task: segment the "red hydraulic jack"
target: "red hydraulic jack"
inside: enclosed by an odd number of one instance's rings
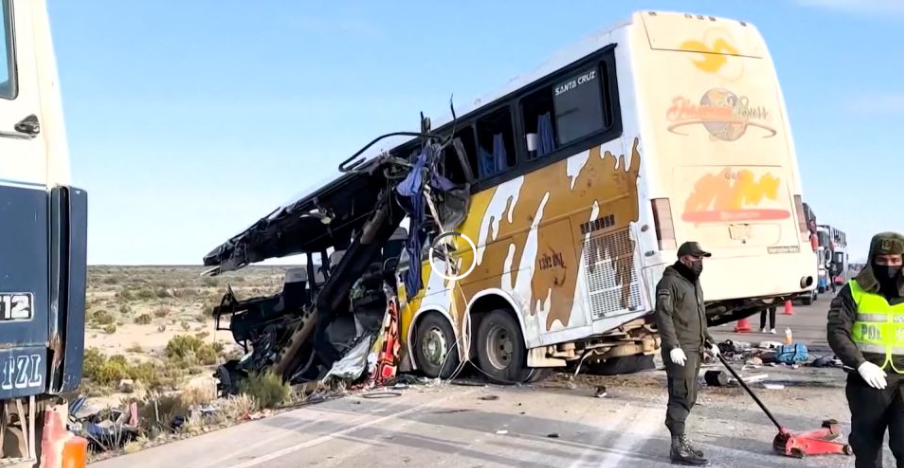
[[[853,455],[853,451],[850,445],[835,440],[841,436],[841,430],[837,421],[831,420],[824,421],[820,429],[798,434],[792,433],[780,424],[769,410],[725,359],[723,356],[719,355],[719,359],[732,375],[769,418],[779,431],[773,441],[773,450],[782,455],[799,458],[810,456],[838,454],[839,455]]]

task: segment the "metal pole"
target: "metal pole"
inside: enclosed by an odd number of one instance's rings
[[[719,359],[732,375],[752,398],[780,431],[784,429],[783,427],[764,404],[740,376],[721,354],[718,357]]]

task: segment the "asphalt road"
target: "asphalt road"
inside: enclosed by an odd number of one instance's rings
[[[230,468],[333,467],[347,468],[417,466],[444,467],[668,467],[668,433],[663,425],[665,397],[663,372],[650,372],[623,378],[586,378],[572,382],[562,376],[534,386],[514,387],[442,385],[408,388],[395,397],[376,398],[354,395],[93,464],[93,468],[158,467]],[[699,406],[689,422],[689,429],[715,466],[734,467],[820,467],[853,466],[853,457],[835,456],[800,460],[776,456],[770,450],[775,428],[739,389],[702,389]],[[848,423],[849,417],[843,395],[843,371],[836,369],[769,369],[770,377],[786,383],[786,390],[760,390],[761,397],[783,423],[797,430],[817,428],[823,419],[833,417]],[[807,341],[817,349],[825,346],[824,329],[828,301],[827,297],[811,307],[796,306],[794,316],[778,316],[778,328],[791,327],[797,340]],[[767,339],[772,335],[730,333],[731,327],[720,327],[717,336],[748,341]],[[604,382],[609,390],[606,398],[594,398],[595,386]]]

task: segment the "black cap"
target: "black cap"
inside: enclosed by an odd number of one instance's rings
[[[691,255],[701,257],[710,257],[713,255],[711,253],[706,251],[701,248],[698,242],[693,241],[689,241],[682,244],[679,248],[677,254],[679,258],[687,255]]]

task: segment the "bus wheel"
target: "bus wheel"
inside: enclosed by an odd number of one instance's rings
[[[445,318],[437,313],[430,313],[418,322],[416,329],[417,333],[414,351],[417,366],[428,378],[449,378],[454,371],[458,368],[460,363],[454,330]]]
[[[506,384],[522,383],[531,377],[531,369],[526,367],[526,358],[527,354],[519,324],[506,310],[493,310],[481,320],[477,336],[478,343],[477,356],[480,369],[495,383]]]

